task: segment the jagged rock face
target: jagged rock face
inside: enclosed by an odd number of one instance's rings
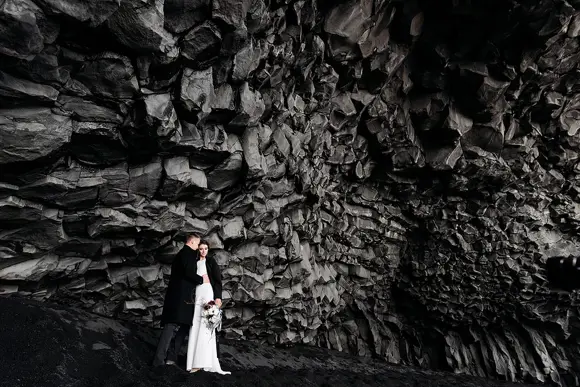
[[[389,361],[512,380],[574,382],[580,365],[577,294],[553,294],[547,290],[542,267],[546,257],[577,252],[580,215],[578,175],[580,112],[580,1],[479,1],[322,1],[266,2],[261,0],[137,1],[0,0],[0,293],[67,301],[105,315],[154,325],[160,315],[169,266],[186,233],[205,233],[223,270],[228,336],[281,344],[304,343],[383,358]]]

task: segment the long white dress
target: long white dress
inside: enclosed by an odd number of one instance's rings
[[[189,334],[186,369],[189,371],[196,368],[211,372],[216,372],[222,374],[230,374],[230,372],[223,371],[217,356],[216,337],[217,332],[212,332],[202,320],[202,310],[205,303],[214,299],[213,289],[210,283],[204,283],[196,287],[194,314],[192,325]],[[202,276],[207,274],[206,259],[197,261],[197,275]]]

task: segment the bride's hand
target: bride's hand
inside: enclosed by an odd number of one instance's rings
[[[209,277],[208,275],[204,275],[202,276],[203,280],[203,283],[210,283]]]

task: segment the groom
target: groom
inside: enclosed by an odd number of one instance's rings
[[[200,235],[192,234],[187,237],[185,246],[179,252],[173,260],[170,278],[165,297],[161,323],[163,327],[152,366],[160,366],[166,364],[175,364],[179,352],[192,324],[194,306],[192,296],[196,286],[201,284],[210,282],[207,275],[201,276],[197,275],[198,248],[200,240]],[[167,353],[174,335],[174,345],[168,356]]]

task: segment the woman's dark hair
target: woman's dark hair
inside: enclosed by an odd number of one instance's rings
[[[198,246],[205,245],[208,247],[209,250],[210,246],[209,242],[205,239],[201,239]]]

